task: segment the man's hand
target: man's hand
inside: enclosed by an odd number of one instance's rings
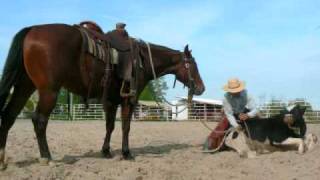
[[[248,115],[244,113],[240,113],[239,118],[241,121],[245,121],[250,118],[249,117]]]

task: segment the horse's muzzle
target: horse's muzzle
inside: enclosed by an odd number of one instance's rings
[[[196,95],[199,95],[203,94],[204,90],[205,92],[205,87],[203,86],[199,86],[201,87],[196,87],[194,91],[195,96]]]

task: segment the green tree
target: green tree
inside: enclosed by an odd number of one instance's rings
[[[151,101],[155,99],[153,98],[155,93],[154,92],[153,88],[150,82],[144,89],[142,93],[140,95],[139,100]]]
[[[161,102],[165,101],[164,100],[164,96],[166,95],[166,91],[168,88],[167,83],[163,80],[165,79],[161,77],[156,80],[154,80],[148,83],[148,84],[145,88],[141,94],[139,98],[139,100],[153,101],[155,100]]]
[[[68,93],[71,93],[66,90],[67,89],[62,88],[59,93],[57,103],[63,104],[67,104],[68,102]],[[81,103],[81,97],[77,95],[73,94],[73,104],[77,104]]]

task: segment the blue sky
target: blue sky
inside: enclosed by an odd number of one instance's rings
[[[64,23],[73,24],[85,20],[93,20],[102,26],[105,31],[113,29],[116,22],[126,22],[130,35],[152,42],[164,45],[181,51],[185,44],[189,44],[198,63],[199,69],[206,86],[206,91],[202,97],[207,98],[221,99],[223,95],[222,87],[229,77],[238,77],[246,82],[249,92],[256,97],[257,101],[275,98],[286,100],[297,98],[306,98],[316,109],[320,108],[320,42],[320,0],[271,0],[267,1],[249,0],[244,1],[234,0],[222,0],[218,1],[212,0],[193,1],[189,0],[180,1],[164,0],[153,1],[141,0],[130,1],[121,0],[113,1],[57,0],[53,1],[33,0],[2,1],[0,16],[0,69],[2,69],[12,37],[23,27],[37,24],[50,23]],[[169,91],[169,99],[186,94],[181,85]],[[172,87],[173,77],[168,75],[167,80],[169,87]]]

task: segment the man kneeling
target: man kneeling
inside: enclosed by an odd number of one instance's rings
[[[223,142],[226,133],[231,126],[237,129],[241,129],[241,126],[237,123],[241,123],[242,121],[246,121],[256,116],[258,112],[256,105],[252,97],[248,95],[247,91],[245,88],[245,83],[236,78],[228,80],[228,83],[222,88],[226,91],[223,102],[223,107],[224,115],[222,119],[208,137],[204,145],[204,150],[219,150],[224,149]]]

